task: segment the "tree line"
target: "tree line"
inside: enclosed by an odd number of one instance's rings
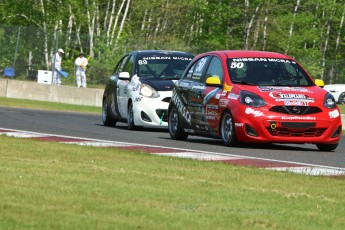
[[[303,64],[313,76],[324,79],[326,83],[336,83],[345,82],[345,63],[344,28],[345,6],[344,0],[191,0],[154,0],[148,1],[140,0],[22,0],[0,0],[0,25],[20,26],[22,30],[21,36],[28,33],[22,41],[28,42],[32,39],[39,44],[39,48],[27,44],[19,47],[19,53],[23,50],[30,48],[30,52],[39,52],[34,57],[39,56],[33,61],[42,68],[49,68],[50,57],[56,51],[56,47],[61,47],[67,50],[66,58],[72,67],[72,60],[78,52],[82,51],[90,57],[91,68],[89,74],[97,81],[102,76],[109,75],[118,59],[126,52],[137,49],[171,49],[185,51],[195,54],[211,50],[236,49],[274,51],[284,53],[293,57]],[[11,34],[11,38],[0,38],[0,45],[11,44],[12,50],[18,34],[17,28],[12,30],[7,27],[0,30],[0,34],[5,37]],[[25,60],[18,60],[16,64],[27,62],[28,54],[24,54]],[[4,57],[0,57],[0,63],[6,61]],[[6,54],[7,51],[0,48],[1,53]],[[30,39],[28,34],[35,34]]]

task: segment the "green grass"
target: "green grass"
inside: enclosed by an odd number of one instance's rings
[[[65,104],[54,102],[40,101],[21,99],[17,99],[0,97],[0,106],[16,107],[23,108],[29,108],[46,110],[63,111],[80,112],[97,113],[101,114],[101,109],[100,107],[92,106],[86,106],[69,104]]]
[[[276,172],[255,168],[233,166],[221,163],[207,162],[150,155],[144,153],[120,151],[112,148],[96,148],[37,141],[0,136],[0,229],[304,229],[343,229],[345,225],[345,180],[325,177],[299,175],[290,173]]]

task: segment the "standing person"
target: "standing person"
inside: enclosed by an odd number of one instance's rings
[[[86,67],[88,64],[88,60],[85,58],[83,53],[80,53],[78,59],[77,57],[75,61],[76,69],[76,75],[77,87],[81,87],[86,88],[87,85],[86,80],[86,76],[85,71],[86,73]]]
[[[59,85],[61,85],[61,76],[59,72],[57,71],[61,70],[62,54],[64,54],[64,52],[62,48],[59,48],[56,54],[53,56],[52,61],[52,67],[53,73],[52,84]]]

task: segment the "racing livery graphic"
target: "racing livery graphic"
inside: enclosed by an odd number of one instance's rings
[[[173,93],[168,112],[168,122],[169,132],[172,139],[184,140],[190,135],[197,135],[220,138],[226,146],[234,146],[240,143],[251,142],[276,143],[313,143],[322,151],[331,151],[337,148],[338,142],[341,137],[342,127],[339,110],[332,95],[317,85],[314,81],[298,62],[290,57],[279,53],[256,51],[215,51],[197,55],[189,65],[180,80],[175,83]]]

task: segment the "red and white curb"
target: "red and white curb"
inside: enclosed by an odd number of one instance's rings
[[[345,168],[340,168],[294,162],[282,161],[260,158],[248,157],[230,154],[226,154],[210,152],[176,148],[130,143],[115,141],[110,141],[75,137],[59,135],[39,133],[19,130],[0,128],[0,135],[5,135],[10,137],[27,138],[36,140],[57,142],[67,144],[76,144],[84,146],[101,147],[113,148],[118,149],[137,150],[148,153],[157,155],[192,159],[199,160],[219,162],[234,165],[256,167],[272,170],[281,171],[311,175],[336,176],[345,176]]]

